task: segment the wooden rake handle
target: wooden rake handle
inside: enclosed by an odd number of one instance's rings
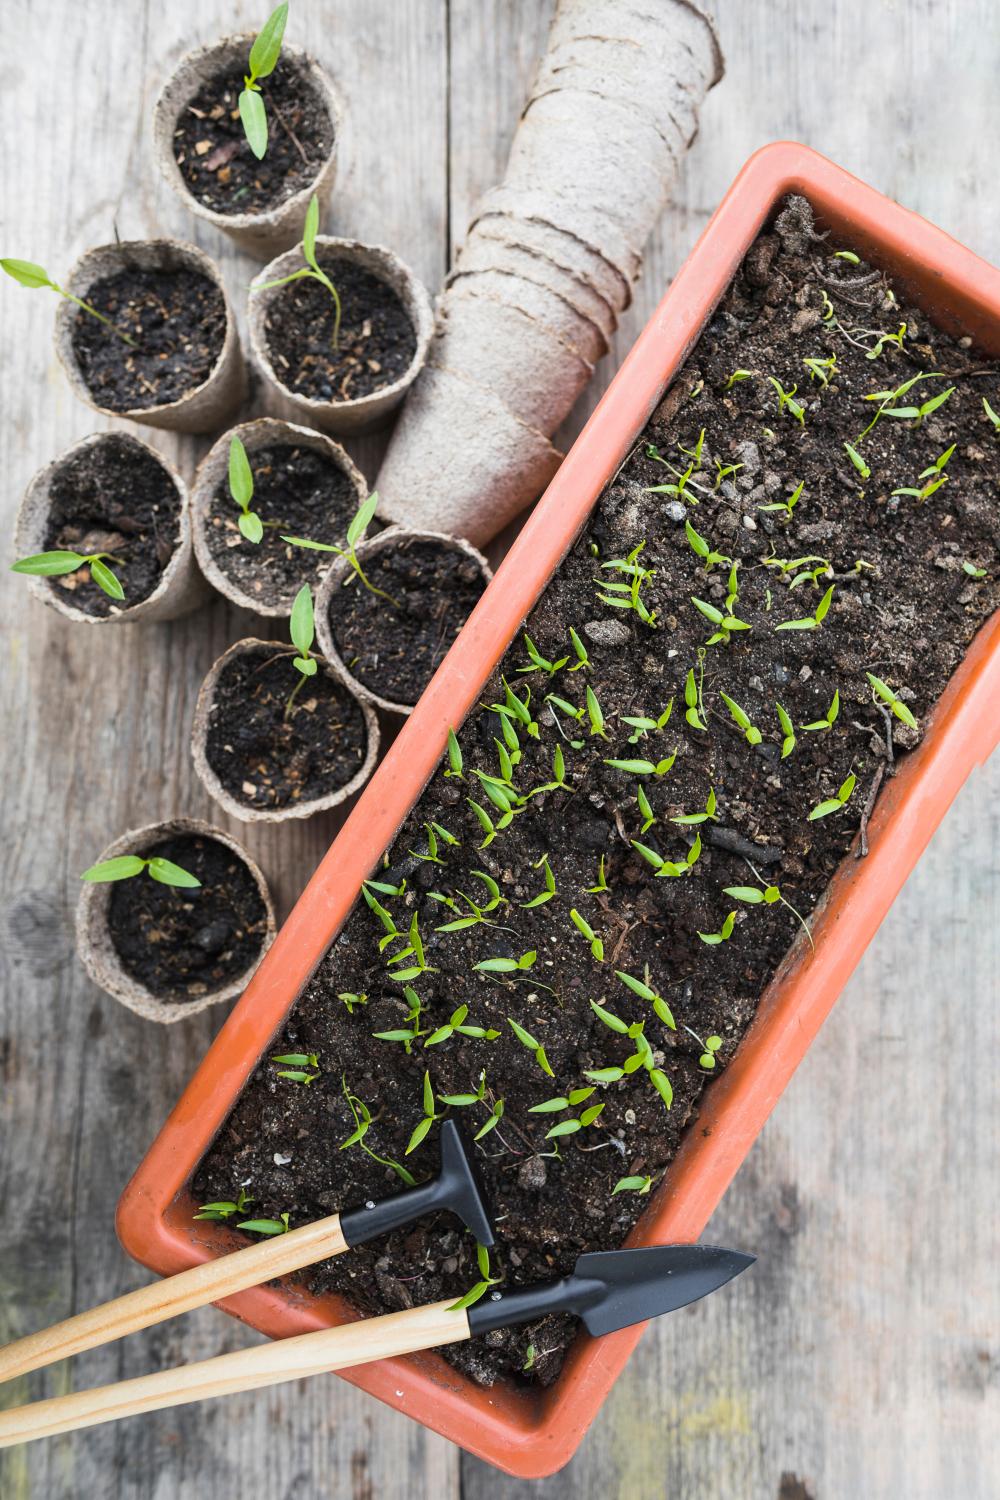
[[[0,1448],[150,1411],[254,1389],[470,1338],[468,1314],[447,1301],[285,1339],[112,1385],[53,1398],[0,1414]]]
[[[335,1214],[294,1230],[225,1255],[132,1292],[0,1348],[0,1382],[108,1342],[193,1309],[206,1305],[329,1257],[339,1255],[349,1248],[341,1228],[340,1216]]]

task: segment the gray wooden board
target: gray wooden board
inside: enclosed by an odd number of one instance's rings
[[[332,1377],[131,1421],[1,1455],[3,1500],[166,1500],[253,1494],[494,1500],[516,1496],[645,1497],[982,1500],[999,1492],[997,1245],[1000,758],[974,776],[901,897],[711,1225],[708,1236],[759,1251],[760,1265],[734,1289],[650,1331],[571,1467],[534,1487],[506,1479]],[[181,811],[225,821],[194,780],[187,745],[197,685],[218,652],[258,623],[219,601],[177,624],[89,633],[69,628],[3,573],[5,836],[0,844],[4,984],[0,998],[0,1340],[143,1284],[146,1275],[119,1251],[112,1226],[116,1197],[219,1024],[212,1012],[170,1029],[144,1023],[94,990],[76,966],[69,927],[79,872],[122,827]],[[723,1],[717,9],[729,76],[708,102],[672,208],[650,244],[635,304],[564,435],[571,440],[746,155],[768,139],[804,139],[995,261],[1000,257],[1000,207],[995,190],[997,12],[988,0]],[[340,172],[325,228],[394,245],[435,290],[477,198],[499,176],[551,7],[542,0],[295,0],[290,33],[324,61],[348,100]],[[148,120],[159,82],[186,46],[258,24],[266,7],[235,0],[128,1],[4,0],[2,251],[44,261],[57,277],[85,247],[112,239],[175,232],[221,257],[237,305],[256,264],[184,210],[150,168]],[[0,451],[6,536],[21,491],[34,470],[73,440],[105,425],[71,398],[51,348],[52,301],[6,283],[0,290]],[[4,1388],[5,1405],[240,1347],[255,1336],[210,1309]],[[245,834],[286,910],[338,826],[333,816]],[[152,436],[190,474],[207,440]],[[350,445],[367,475],[375,474],[382,438]],[[258,390],[247,414],[269,409]]]

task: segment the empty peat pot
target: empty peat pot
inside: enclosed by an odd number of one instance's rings
[[[221,425],[232,416],[245,395],[246,375],[235,322],[220,273],[214,262],[198,248],[172,239],[111,244],[87,251],[74,265],[65,284],[67,292],[87,302],[113,324],[113,328],[67,299],[61,299],[56,312],[55,347],[76,396],[103,415],[126,417],[138,423],[180,431],[205,432]]]
[[[341,116],[340,101],[326,73],[309,55],[283,41],[277,66],[261,85],[268,121],[267,154],[258,161],[247,142],[237,107],[254,35],[235,35],[186,53],[162,89],[155,108],[153,127],[155,159],[164,177],[192,211],[231,236],[242,248],[266,258],[299,240],[309,200],[315,194],[323,205],[332,189]]]
[[[184,480],[163,457],[138,438],[123,432],[102,432],[78,441],[35,475],[23,496],[16,522],[16,552],[18,559],[54,550],[74,551],[84,556],[102,553],[125,593],[122,601],[111,597],[93,581],[89,565],[60,576],[27,578],[30,592],[66,618],[88,624],[165,620],[187,613],[208,595],[195,563],[188,495]]]
[[[198,469],[192,494],[192,516],[195,550],[200,568],[209,582],[233,603],[268,617],[288,617],[297,592],[304,582],[315,588],[331,567],[333,554],[291,545],[281,539],[289,534],[322,543],[343,545],[347,528],[367,493],[365,480],[342,447],[320,432],[271,418],[265,418],[236,427],[217,441]],[[228,471],[231,438],[242,441],[252,473],[254,492],[249,506],[262,522],[262,541],[254,544],[239,531],[240,509],[230,493]]]
[[[321,584],[316,600],[316,630],[324,655],[366,701],[392,712],[409,715],[493,576],[486,560],[468,541],[434,532],[391,527],[355,549],[367,585],[346,560],[338,559]]]
[[[213,666],[202,685],[196,707],[191,743],[196,771],[211,796],[228,812],[243,821],[276,821],[306,817],[338,805],[364,784],[374,765],[380,740],[375,712],[321,659],[316,674],[305,679],[292,664],[297,651],[281,642],[246,639],[235,643]]]
[[[242,845],[224,831],[196,819],[178,818],[128,831],[103,850],[98,863],[130,855],[167,860],[201,882],[195,889],[167,884],[152,878],[147,870],[123,880],[83,884],[76,912],[77,951],[90,977],[111,996],[147,1019],[170,1024],[234,997],[245,986],[275,936],[275,912],[264,876]]]
[[[395,409],[424,364],[433,329],[433,312],[427,291],[401,259],[385,247],[320,235],[315,242],[318,263],[338,291],[341,313],[338,330],[335,301],[327,287],[310,276],[279,287],[265,284],[287,277],[307,266],[299,246],[266,265],[249,294],[249,327],[252,352],[263,373],[293,409],[323,429],[344,435],[358,432],[385,418]]]

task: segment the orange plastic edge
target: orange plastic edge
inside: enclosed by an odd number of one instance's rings
[[[186,1183],[261,1055],[348,914],[359,890],[442,757],[448,728],[459,724],[652,413],[776,202],[790,191],[803,192],[836,235],[891,272],[934,320],[1000,354],[1000,272],[940,231],[802,145],[781,142],[759,150],[745,165],[587,424],[419,703],[314,875],[258,970],[121,1197],[116,1224],[128,1254],[164,1275],[232,1249],[240,1241],[222,1226],[192,1222]],[[692,1130],[629,1243],[696,1241],[888,909],[971,769],[986,759],[1000,739],[1000,623],[999,611],[983,627],[927,723],[925,738],[883,793],[870,829],[871,851],[864,861],[848,860],[837,874],[815,924],[816,953],[794,951],[772,983],[733,1062],[705,1094],[697,1132]],[[601,1340],[579,1337],[557,1382],[542,1395],[507,1387],[479,1388],[432,1353],[361,1367],[343,1377],[511,1474],[529,1479],[554,1472],[570,1459],[643,1331],[637,1327]],[[356,1318],[345,1302],[290,1287],[254,1289],[218,1305],[274,1338]]]

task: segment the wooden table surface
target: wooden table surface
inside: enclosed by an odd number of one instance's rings
[[[0,1455],[3,1500],[232,1500],[249,1495],[434,1500],[555,1497],[826,1500],[982,1500],[1000,1493],[997,1058],[1000,1054],[1000,756],[969,782],[719,1210],[706,1237],[755,1250],[761,1258],[738,1300],[720,1296],[651,1330],[573,1464],[535,1487],[509,1480],[332,1377],[72,1435]],[[76,631],[27,595],[23,581],[2,572],[4,833],[1,843],[3,980],[0,1013],[0,1343],[148,1280],[117,1246],[112,1219],[118,1194],[219,1025],[218,1011],[166,1029],[140,1020],[93,988],[74,959],[71,920],[80,871],[125,827],[179,812],[207,816],[246,836],[286,911],[337,827],[332,817],[245,832],[214,808],[194,776],[187,742],[197,687],[215,656],[257,623],[219,600],[175,625]],[[570,427],[575,432],[747,154],[768,140],[793,137],[815,146],[994,261],[1000,258],[996,73],[1000,26],[994,0],[718,0],[728,77],[709,99],[673,205],[651,244],[634,306]],[[151,168],[150,113],[160,83],[186,47],[261,23],[266,0],[4,0],[2,252],[43,262],[57,279],[88,245],[170,232],[220,257],[237,306],[256,265],[184,208]],[[339,173],[326,230],[392,245],[436,291],[478,195],[498,179],[552,5],[541,0],[293,0],[289,37],[318,54],[348,101]],[[0,454],[7,539],[21,491],[38,466],[103,423],[72,398],[52,349],[53,296],[0,286]],[[211,1308],[0,1390],[0,1405],[106,1382],[245,1345],[256,1336]],[[190,473],[208,442],[154,434],[152,441]],[[370,478],[376,471],[380,439],[349,445]]]

